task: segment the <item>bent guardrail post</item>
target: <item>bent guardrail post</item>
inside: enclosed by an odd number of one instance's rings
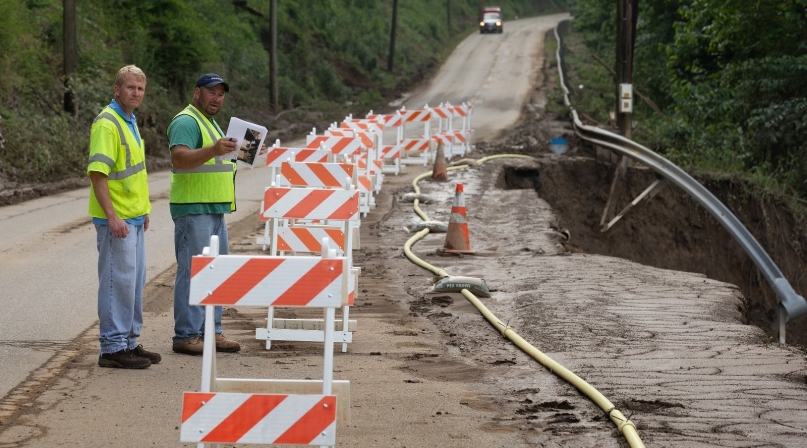
[[[571,109],[576,131],[580,137],[593,143],[613,150],[621,155],[633,158],[647,166],[685,191],[706,209],[731,235],[740,245],[762,273],[776,294],[779,302],[779,343],[785,343],[785,323],[807,313],[807,301],[795,291],[774,262],[754,237],[731,211],[707,189],[679,167],[653,151],[633,141],[607,131],[583,124],[579,119],[575,110]]]

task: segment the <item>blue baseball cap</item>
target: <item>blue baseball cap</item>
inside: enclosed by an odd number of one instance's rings
[[[225,92],[229,92],[229,87],[227,83],[219,75],[212,73],[208,73],[203,75],[198,79],[196,83],[196,87],[204,87],[211,88],[221,83],[224,87]]]

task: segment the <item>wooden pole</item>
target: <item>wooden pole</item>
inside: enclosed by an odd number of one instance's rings
[[[397,21],[397,14],[398,0],[393,0],[392,13],[392,17],[390,37],[390,44],[388,57],[387,70],[392,73],[394,62],[394,53],[396,33]]]
[[[446,0],[446,4],[447,24],[447,30],[450,36],[450,34],[452,29],[451,18],[451,0]]]
[[[270,107],[276,116],[280,111],[278,80],[277,53],[277,0],[270,0],[270,76],[271,96]]]
[[[63,0],[63,47],[64,95],[63,102],[64,110],[77,118],[78,112],[77,101],[75,95],[72,82],[77,70],[77,45],[76,6],[76,0]]]
[[[616,60],[616,80],[617,124],[621,135],[627,138],[631,138],[631,113],[620,112],[619,84],[632,84],[633,55],[634,47],[634,39],[639,0],[617,0],[617,37]]]

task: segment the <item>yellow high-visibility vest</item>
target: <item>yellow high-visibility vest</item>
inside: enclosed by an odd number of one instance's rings
[[[150,214],[151,210],[145,162],[144,142],[137,144],[138,140],[124,120],[108,105],[96,118],[93,123],[91,133],[89,159],[87,172],[95,171],[107,173],[107,181],[112,203],[118,218],[127,219]],[[97,199],[93,187],[90,191],[89,214],[94,217],[108,219]],[[105,130],[116,136],[114,144],[109,144],[110,140],[102,135]]]
[[[222,160],[220,156],[216,156],[198,167],[191,169],[182,169],[172,168],[170,193],[169,198],[171,204],[205,203],[230,203],[233,211],[235,207],[235,193],[234,178],[236,167],[235,162]],[[223,136],[218,131],[203,115],[194,105],[189,105],[177,115],[189,115],[195,119],[201,131],[203,148],[212,145]]]

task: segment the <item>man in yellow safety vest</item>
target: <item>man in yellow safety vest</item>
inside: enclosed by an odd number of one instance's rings
[[[174,294],[174,309],[175,331],[172,348],[174,352],[193,355],[201,355],[203,351],[204,307],[189,305],[191,259],[209,245],[211,234],[219,237],[219,255],[228,255],[228,234],[224,216],[235,209],[235,191],[234,184],[236,168],[235,162],[221,157],[236,150],[235,139],[223,138],[223,132],[213,118],[221,108],[230,86],[218,75],[210,73],[201,76],[197,81],[192,103],[174,117],[167,130],[172,164],[170,199],[170,212],[175,225],[175,250],[177,265]],[[241,346],[238,342],[227,338],[222,334],[221,319],[222,307],[215,307],[216,350],[224,352],[238,352]]]
[[[142,369],[161,362],[160,354],[147,351],[137,342],[143,322],[142,298],[146,277],[145,247],[144,234],[149,226],[150,205],[144,147],[133,112],[142,102],[146,85],[146,78],[142,70],[132,64],[119,69],[115,83],[113,100],[96,118],[92,125],[87,173],[91,181],[89,208],[97,234],[99,288],[98,289],[99,340],[101,348],[98,364],[102,367]]]

